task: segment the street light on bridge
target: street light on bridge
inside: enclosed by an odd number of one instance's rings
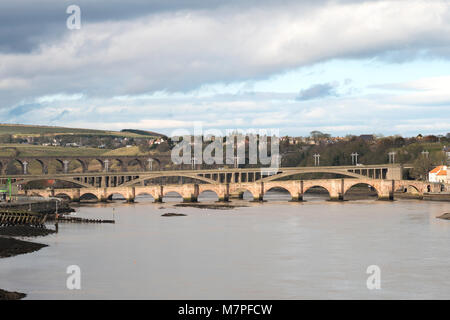
[[[320,154],[317,153],[313,155],[315,163],[315,166],[319,166],[320,164]]]
[[[29,162],[25,161],[23,163],[23,174],[26,174],[24,175],[28,174],[28,172],[27,167],[28,163]]]
[[[396,152],[390,152],[388,153],[389,157],[389,163],[395,163],[395,158]]]
[[[354,165],[358,165],[358,158],[359,154],[356,152],[351,154],[352,160],[352,164]]]
[[[151,172],[152,170],[152,165],[154,160],[150,158],[148,160],[149,164],[149,168]]]

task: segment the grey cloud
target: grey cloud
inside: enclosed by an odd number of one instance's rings
[[[295,0],[212,0],[125,0],[80,0],[76,1],[70,0],[42,0],[38,2],[34,0],[17,0],[15,1],[0,1],[0,52],[29,52],[38,48],[41,43],[52,41],[57,41],[67,33],[66,22],[68,16],[65,9],[70,5],[75,4],[81,7],[82,23],[95,23],[111,21],[127,20],[154,14],[184,10],[209,10],[221,8],[228,8],[232,10],[265,5],[271,6],[278,5],[286,5],[299,2]],[[319,5],[329,1],[325,0],[317,1],[309,0],[302,3],[306,7]]]
[[[61,120],[70,113],[68,110],[64,110],[58,114],[49,121],[53,122],[56,121]]]
[[[17,106],[13,108],[9,111],[7,115],[8,117],[12,117],[14,118],[19,117],[31,111],[41,107],[41,105],[39,104],[34,103],[32,104],[25,104]]]
[[[355,4],[358,14],[353,7],[340,6],[342,2],[332,1],[330,5],[321,6],[312,1],[303,2],[300,6],[293,0],[279,3],[271,0],[236,2],[190,0],[186,1],[92,1],[82,0],[78,2],[82,9],[82,30],[69,32],[65,27],[67,1],[60,2],[45,0],[35,4],[29,0],[23,0],[20,7],[12,1],[0,3],[0,31],[7,27],[0,37],[0,43],[10,54],[0,54],[0,107],[9,108],[23,101],[32,102],[36,97],[64,92],[68,94],[81,93],[90,98],[149,93],[157,91],[178,92],[193,90],[205,84],[228,83],[264,78],[300,67],[339,58],[375,57],[386,52],[413,52],[428,49],[450,47],[450,19],[445,19],[449,13],[448,7],[432,7],[434,3],[418,2],[405,5],[400,2],[389,2],[383,6],[372,6],[376,1]],[[331,89],[324,86],[301,94],[299,99],[331,93]],[[371,16],[379,26],[365,23]],[[19,50],[32,50],[26,54],[14,54]],[[35,45],[43,45],[37,50]],[[394,15],[401,11],[403,15]]]
[[[335,85],[331,83],[325,83],[323,84],[316,84],[306,89],[300,91],[298,97],[297,95],[296,100],[300,101],[304,101],[309,100],[321,98],[332,96],[337,96],[336,89],[336,85]]]

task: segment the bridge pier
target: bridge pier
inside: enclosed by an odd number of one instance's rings
[[[253,202],[262,202],[264,201],[263,196],[263,194],[258,194],[257,196],[253,196]]]
[[[303,200],[303,194],[298,193],[297,195],[292,196],[290,201],[293,202],[302,202]]]
[[[241,199],[242,201],[244,194],[244,192],[233,192],[235,193],[231,193],[229,196],[230,199]]]
[[[230,200],[229,201],[229,196],[227,195],[223,195],[225,196],[219,196],[218,202],[229,202]]]
[[[198,201],[197,197],[193,196],[189,196],[191,197],[183,197],[183,203],[193,203],[198,202]]]

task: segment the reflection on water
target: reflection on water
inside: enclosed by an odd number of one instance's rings
[[[264,298],[287,299],[325,299],[360,298],[364,299],[423,298],[450,299],[450,253],[448,246],[450,239],[450,222],[434,218],[450,209],[449,203],[418,201],[383,201],[365,200],[338,202],[325,201],[326,195],[310,195],[307,202],[299,203],[291,202],[288,194],[274,192],[265,196],[266,202],[260,204],[239,199],[233,202],[247,205],[231,210],[214,210],[172,206],[182,198],[167,197],[167,203],[153,204],[150,196],[138,196],[135,204],[126,204],[119,200],[110,204],[86,204],[77,209],[77,216],[111,219],[114,215],[117,224],[59,224],[59,234],[33,240],[50,246],[34,253],[0,260],[1,288],[29,293],[28,299],[98,299],[102,298],[173,299],[260,299]],[[83,290],[66,290],[66,267],[73,264],[81,266]],[[376,264],[381,268],[381,290],[367,290],[367,266]],[[217,196],[205,192],[199,200],[214,202]],[[167,212],[186,213],[186,217],[160,217]]]

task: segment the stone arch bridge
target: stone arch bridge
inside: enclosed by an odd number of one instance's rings
[[[21,174],[25,175],[29,174],[29,167],[32,162],[38,162],[41,168],[41,174],[45,175],[49,173],[49,164],[53,161],[59,165],[59,173],[68,174],[70,165],[75,161],[81,168],[81,172],[84,173],[88,171],[89,164],[95,160],[100,166],[100,170],[97,172],[109,172],[113,163],[118,166],[121,172],[127,172],[129,166],[134,165],[139,167],[141,171],[156,170],[160,169],[170,162],[170,155],[163,154],[165,155],[149,156],[66,156],[26,156],[4,157],[0,157],[0,171],[2,175],[5,175],[7,169],[10,164],[15,163],[20,167]]]
[[[241,196],[246,190],[251,193],[255,201],[261,201],[266,193],[275,188],[280,188],[286,190],[290,194],[293,201],[303,201],[303,196],[310,188],[317,187],[321,187],[328,191],[331,200],[344,200],[348,190],[358,184],[366,184],[373,188],[377,193],[379,200],[394,200],[394,191],[412,187],[417,193],[422,195],[430,190],[428,189],[438,187],[424,182],[407,180],[389,180],[365,178],[365,179],[345,178],[343,179],[315,179],[309,180],[263,181],[232,183],[209,183],[197,184],[193,183],[183,184],[123,186],[115,187],[95,187],[60,189],[46,189],[22,190],[21,193],[33,196],[51,197],[64,196],[70,198],[71,201],[79,201],[84,195],[89,194],[94,196],[100,201],[106,201],[111,198],[115,194],[120,194],[129,202],[133,202],[136,196],[143,194],[147,194],[152,196],[156,202],[161,202],[164,196],[171,192],[177,193],[182,197],[184,202],[196,202],[199,196],[202,192],[209,191],[215,192],[220,201],[228,201],[232,195]]]

